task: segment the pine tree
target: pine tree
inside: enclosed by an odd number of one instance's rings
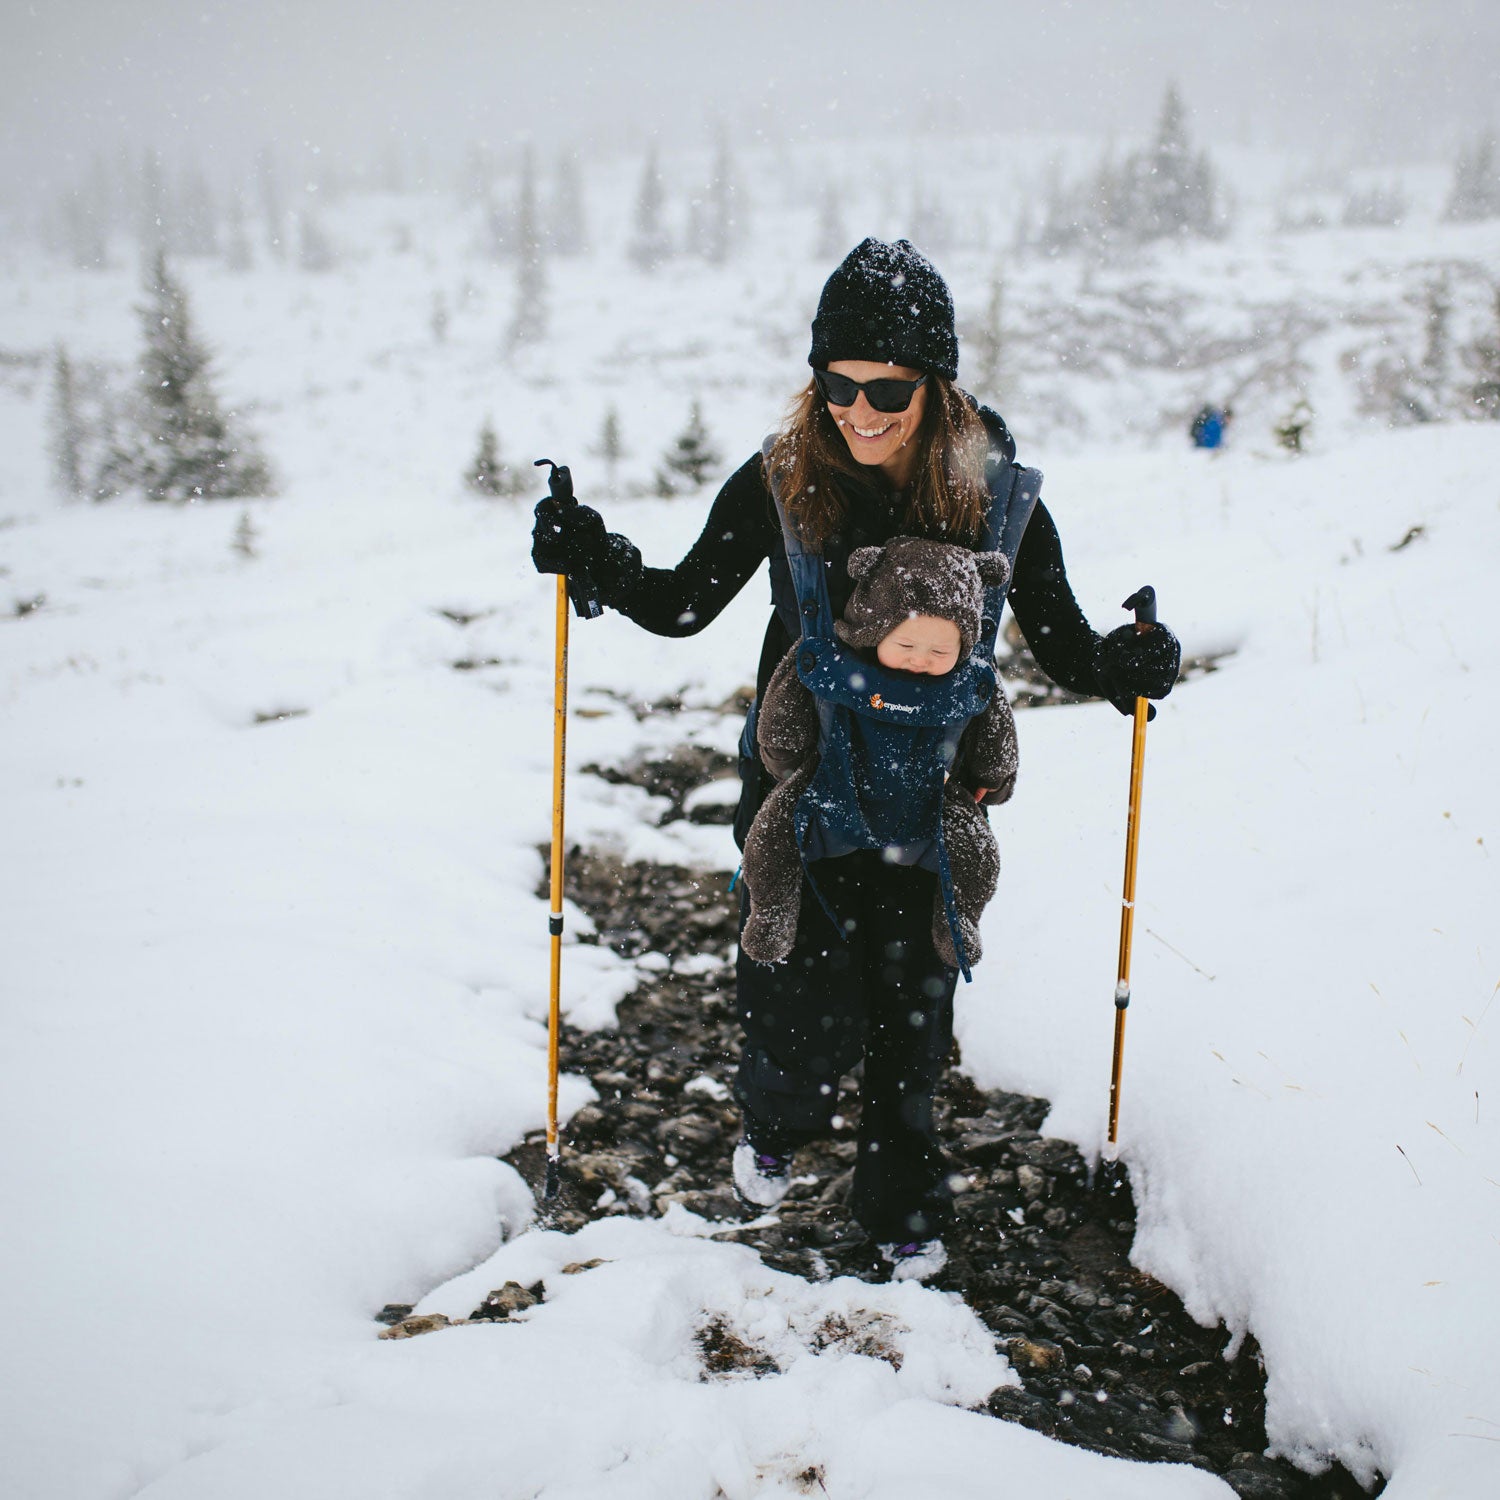
[[[562,257],[580,256],[587,248],[587,232],[581,172],[576,153],[565,152],[558,159],[552,199],[548,216],[548,246],[553,253]]]
[[[298,265],[301,270],[316,274],[327,272],[335,268],[337,261],[336,253],[319,217],[309,206],[297,215],[298,229]]]
[[[107,242],[105,206],[92,192],[75,189],[66,194],[62,207],[63,233],[73,267],[84,270],[102,270],[107,264]]]
[[[739,213],[742,196],[726,130],[722,125],[717,130],[714,158],[709,181],[701,206],[694,240],[696,250],[711,264],[724,265],[738,249],[742,229]]]
[[[594,455],[605,459],[608,486],[611,493],[616,492],[619,463],[626,455],[621,432],[618,412],[612,404],[606,411],[602,425],[599,441],[592,451]]]
[[[1469,147],[1461,149],[1456,163],[1453,183],[1445,209],[1445,219],[1455,222],[1475,222],[1500,216],[1500,163],[1497,159],[1497,143],[1493,132],[1485,132]]]
[[[249,508],[241,512],[231,543],[232,550],[246,560],[253,560],[259,555],[257,551],[258,534],[254,526]]]
[[[692,405],[688,424],[664,456],[656,477],[657,493],[664,497],[674,496],[686,489],[695,489],[701,486],[721,463],[721,457],[712,444],[703,420],[700,403],[694,401]]]
[[[848,238],[843,218],[842,207],[836,187],[833,182],[827,182],[824,187],[819,206],[814,251],[820,261],[832,263],[842,258],[849,248]]]
[[[145,153],[140,177],[139,220],[138,236],[142,257],[149,261],[160,251],[171,248],[162,161],[159,153],[153,148],[148,148]]]
[[[228,207],[224,254],[226,268],[237,274],[243,274],[253,269],[254,261],[242,195],[238,189],[231,193]]]
[[[1288,414],[1274,429],[1274,434],[1279,445],[1291,453],[1302,453],[1306,433],[1312,422],[1313,412],[1305,397],[1299,396]]]
[[[664,193],[658,163],[657,151],[654,143],[648,152],[635,209],[633,231],[627,252],[632,262],[643,271],[652,271],[671,256],[671,243],[664,224]]]
[[[218,216],[212,190],[200,167],[194,166],[185,173],[180,181],[173,221],[178,230],[178,242],[174,247],[179,253],[210,256],[219,254]]]
[[[88,431],[79,408],[79,396],[72,363],[60,344],[56,349],[53,366],[52,403],[49,415],[51,457],[56,481],[61,492],[72,497],[82,497],[88,490],[85,472]]]
[[[1408,201],[1397,183],[1384,187],[1376,186],[1353,190],[1346,196],[1341,215],[1341,222],[1346,227],[1395,227],[1402,223],[1408,210]]]
[[[967,381],[983,400],[998,404],[1007,393],[1002,390],[1002,371],[1005,348],[1004,327],[1004,290],[1002,280],[997,270],[991,277],[988,302],[982,320],[970,327],[963,342],[966,360],[972,361],[972,374],[967,376]]]
[[[1496,286],[1494,297],[1494,322],[1490,329],[1480,335],[1464,351],[1464,361],[1475,377],[1467,392],[1469,400],[1468,413],[1480,419],[1500,420],[1500,286]]]
[[[138,308],[145,340],[136,442],[110,456],[104,468],[104,482],[140,488],[150,499],[176,501],[262,495],[272,490],[269,469],[251,441],[236,438],[213,390],[209,354],[194,334],[186,294],[170,273],[164,251],[151,261],[146,286],[147,301]]]
[[[1215,176],[1206,153],[1194,153],[1187,134],[1185,108],[1175,85],[1168,85],[1153,143],[1143,151],[1133,153],[1124,164],[1117,187],[1120,208],[1114,219],[1133,239],[1144,241],[1185,235],[1212,236],[1220,232],[1222,213]]]
[[[546,281],[536,191],[534,153],[529,143],[523,152],[522,167],[515,214],[517,266],[516,299],[508,336],[511,346],[537,342],[546,335],[547,315],[545,303]]]
[[[285,212],[281,197],[274,155],[271,147],[262,147],[257,156],[256,176],[267,247],[274,258],[284,261],[286,254],[285,229]]]
[[[466,486],[475,493],[497,498],[519,493],[524,481],[501,459],[498,438],[491,420],[487,418],[480,429],[478,451],[464,477]]]

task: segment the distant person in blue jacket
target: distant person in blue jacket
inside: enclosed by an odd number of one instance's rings
[[[1195,447],[1206,449],[1216,449],[1222,446],[1227,426],[1232,418],[1231,408],[1204,404],[1194,417],[1190,427],[1190,435]]]

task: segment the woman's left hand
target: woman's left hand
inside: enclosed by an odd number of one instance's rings
[[[1176,680],[1181,664],[1181,646],[1177,637],[1164,625],[1157,623],[1147,630],[1139,630],[1135,624],[1122,625],[1099,642],[1097,661],[1104,696],[1123,714],[1133,714],[1136,697],[1159,699],[1167,696]]]

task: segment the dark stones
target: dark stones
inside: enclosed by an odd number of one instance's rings
[[[1168,1289],[1137,1271],[1128,1260],[1136,1223],[1128,1175],[1119,1164],[1101,1166],[1095,1177],[1073,1144],[1041,1135],[1047,1101],[980,1089],[971,1078],[952,1074],[936,1100],[935,1118],[957,1179],[957,1223],[946,1238],[950,1261],[934,1285],[962,1296],[995,1336],[1023,1384],[994,1391],[985,1407],[993,1415],[1109,1455],[1199,1465],[1224,1476],[1245,1500],[1350,1500],[1361,1493],[1342,1469],[1313,1479],[1281,1461],[1264,1459],[1265,1374],[1253,1338],[1226,1360],[1227,1330],[1199,1328]],[[599,1096],[564,1126],[562,1197],[541,1209],[542,1222],[566,1232],[607,1214],[661,1214],[678,1205],[717,1224],[716,1238],[751,1246],[768,1266],[816,1281],[844,1274],[876,1281],[890,1270],[847,1211],[859,1114],[857,1089],[847,1086],[839,1101],[840,1126],[833,1138],[797,1152],[792,1190],[774,1217],[743,1208],[729,1191],[728,1162],[741,1125],[729,1091],[739,1050],[728,962],[681,972],[653,958],[638,989],[620,1004],[618,1029],[584,1034],[563,1028],[563,1067],[592,1079]],[[567,894],[593,917],[599,939],[624,955],[729,954],[736,937],[737,902],[718,873],[636,864],[581,851],[569,855]],[[775,1360],[726,1324],[710,1319],[697,1334],[706,1379],[775,1377]],[[508,1158],[533,1183],[540,1183],[545,1154],[538,1137],[517,1147]],[[654,789],[680,802],[691,787],[661,772]]]
[[[527,1310],[539,1304],[544,1298],[544,1287],[540,1282],[528,1289],[513,1281],[507,1281],[498,1289],[490,1291],[481,1304],[470,1316],[470,1321],[504,1321],[515,1313]]]

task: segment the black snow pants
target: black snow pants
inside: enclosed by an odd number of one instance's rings
[[[864,1229],[880,1243],[920,1240],[939,1234],[952,1217],[951,1190],[933,1128],[933,1097],[950,1053],[956,971],[940,962],[930,936],[937,876],[925,870],[886,863],[876,850],[815,862],[811,873],[845,929],[843,939],[805,881],[795,945],[784,964],[763,964],[738,956],[737,1003],[744,1041],[735,1091],[745,1115],[746,1134],[758,1150],[783,1153],[830,1134],[841,1078],[863,1060],[860,1125],[850,1210]],[[741,923],[749,903],[742,896]]]

